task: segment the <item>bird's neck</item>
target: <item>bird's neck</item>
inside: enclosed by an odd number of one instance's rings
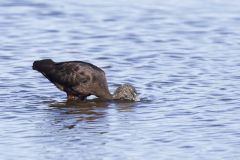
[[[114,96],[115,95],[113,95],[108,91],[106,91],[100,95],[98,95],[98,97],[108,100],[112,100]]]

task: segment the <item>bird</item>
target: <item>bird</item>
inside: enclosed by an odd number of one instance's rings
[[[90,63],[82,61],[77,61],[55,62],[50,59],[44,59],[42,60],[37,60],[33,62],[32,69],[37,71],[41,73],[52,83],[60,90],[66,92],[68,100],[74,100],[78,99],[82,100],[86,100],[88,96],[93,95],[100,98],[108,100],[121,100],[138,101],[138,96],[136,89],[132,85],[128,84],[124,84],[118,87],[114,93],[115,94],[111,94],[108,88],[107,80],[104,71],[100,68]]]

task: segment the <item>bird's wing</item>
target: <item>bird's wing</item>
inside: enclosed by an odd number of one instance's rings
[[[53,72],[52,71],[49,78],[52,79],[52,82],[58,83],[65,86],[69,87],[73,87],[81,84],[82,85],[83,85],[90,81],[90,76],[86,74],[81,66],[76,63],[57,63],[55,68]]]

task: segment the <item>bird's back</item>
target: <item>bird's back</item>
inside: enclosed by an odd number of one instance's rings
[[[80,61],[67,61],[69,62],[64,62],[56,63],[55,66],[54,75],[53,73],[52,78],[56,81],[60,83],[66,83],[66,85],[70,86],[74,86],[84,83],[82,84],[91,82],[92,83],[97,79],[105,77],[105,72],[96,66],[92,65],[92,64]]]

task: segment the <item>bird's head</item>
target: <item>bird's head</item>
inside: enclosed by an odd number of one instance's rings
[[[122,100],[137,101],[139,100],[138,95],[136,90],[133,86],[128,84],[124,84],[117,88],[113,95],[113,99],[118,100]]]

